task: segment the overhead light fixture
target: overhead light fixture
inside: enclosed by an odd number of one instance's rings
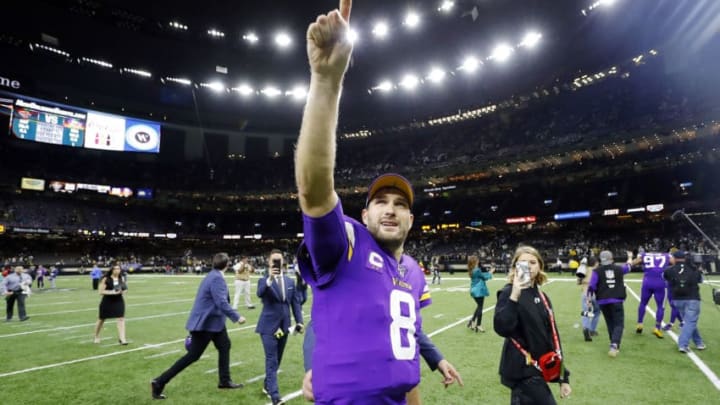
[[[253,88],[249,85],[245,83],[241,83],[238,87],[232,88],[232,90],[237,92],[242,96],[246,97],[254,94],[255,92]]]
[[[415,75],[411,74],[406,74],[400,82],[399,85],[407,90],[414,90],[419,84],[419,80]]]
[[[200,86],[203,87],[208,88],[217,93],[219,93],[225,90],[227,90],[226,89],[223,83],[219,81],[212,81],[214,82],[206,83],[201,83]]]
[[[466,57],[462,64],[458,69],[469,73],[473,73],[474,72],[478,69],[482,62],[475,57],[473,56],[469,56],[467,57]]]
[[[506,44],[501,44],[496,46],[490,56],[490,58],[499,62],[504,62],[508,60],[513,52],[514,51],[512,47]]]
[[[380,21],[382,22],[377,22],[374,26],[372,30],[372,34],[377,38],[381,39],[385,38],[388,34],[389,32],[389,28],[386,22]]]
[[[417,27],[420,23],[420,16],[417,12],[411,11],[406,15],[406,16],[403,22],[403,24],[412,29]]]
[[[427,77],[428,80],[434,83],[440,83],[445,78],[446,74],[446,72],[439,68],[436,67],[432,68]]]
[[[81,57],[80,59],[82,62],[94,64],[103,67],[108,68],[112,68],[113,66],[111,63],[91,58]]]
[[[447,0],[443,0],[441,4],[438,9],[438,11],[447,13],[451,11],[454,6],[454,1]]]
[[[275,43],[281,48],[287,48],[292,42],[291,38],[288,34],[284,32],[281,32],[275,35]]]
[[[211,36],[217,38],[221,38],[225,37],[225,33],[215,29],[211,29],[206,32]]]
[[[175,29],[186,31],[188,28],[188,26],[183,24],[176,21],[171,21],[169,24],[169,26]]]
[[[519,46],[524,47],[531,48],[535,46],[539,42],[543,35],[537,32],[528,32],[524,37],[522,41],[519,45]]]
[[[372,89],[380,91],[384,92],[388,92],[391,91],[393,87],[392,83],[388,80],[385,80],[380,82],[381,83]]]
[[[270,98],[274,98],[280,95],[282,95],[282,91],[277,88],[278,87],[270,86],[266,86],[265,88],[261,90],[261,93],[265,95],[266,97]]]
[[[351,28],[350,28],[347,33],[347,39],[351,44],[355,44],[357,41],[359,37],[359,35],[357,31]]]
[[[242,39],[249,43],[254,45],[255,44],[259,41],[259,37],[253,32],[248,32],[242,36]]]
[[[166,82],[167,81],[176,83],[184,85],[191,85],[192,83],[189,79],[183,78],[169,77],[165,77]]]
[[[123,73],[129,73],[148,78],[152,77],[152,75],[150,72],[142,70],[131,68],[122,68],[121,71]]]

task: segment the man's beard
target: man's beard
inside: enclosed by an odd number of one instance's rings
[[[379,224],[369,229],[372,235],[379,245],[389,252],[394,252],[398,249],[403,247],[408,232],[407,231],[389,235],[386,234],[381,231],[381,226]]]

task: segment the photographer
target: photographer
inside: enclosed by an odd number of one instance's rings
[[[511,403],[516,405],[527,404],[557,404],[547,382],[557,382],[560,386],[560,398],[567,398],[572,391],[569,382],[570,373],[563,365],[564,359],[552,306],[546,294],[541,292],[538,287],[547,281],[543,260],[535,248],[528,246],[518,247],[512,260],[507,284],[498,292],[494,320],[494,328],[497,334],[505,338],[499,368],[501,383],[511,389]]]
[[[26,314],[25,303],[26,296],[29,295],[29,287],[32,283],[32,280],[30,276],[24,273],[24,269],[21,265],[14,268],[14,273],[8,274],[3,280],[3,288],[6,300],[6,321],[12,320],[14,305],[17,300],[18,306],[18,314],[21,322],[30,319]]]
[[[283,403],[279,392],[277,380],[277,373],[289,335],[291,322],[290,315],[291,310],[296,322],[295,331],[301,333],[304,329],[301,306],[301,297],[296,289],[294,280],[284,274],[285,264],[281,250],[273,249],[269,258],[270,265],[267,276],[260,279],[258,283],[257,294],[262,300],[263,306],[255,331],[261,338],[265,354],[265,378],[263,388],[263,392],[270,397],[274,405]]]

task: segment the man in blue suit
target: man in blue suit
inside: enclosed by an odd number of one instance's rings
[[[211,341],[212,341],[218,351],[218,366],[219,380],[218,389],[231,389],[242,388],[243,384],[235,383],[230,379],[229,358],[231,343],[226,328],[226,318],[230,318],[232,322],[240,324],[245,323],[246,319],[230,306],[227,285],[224,278],[224,272],[228,268],[229,258],[226,253],[217,253],[213,259],[213,267],[200,284],[190,316],[186,324],[186,329],[190,332],[191,340],[187,353],[161,375],[151,381],[151,391],[153,399],[163,399],[167,397],[162,393],[165,386],[170,380],[187,367],[199,359]]]
[[[295,331],[302,332],[304,328],[300,301],[300,297],[296,290],[294,281],[283,273],[284,263],[282,252],[274,248],[270,255],[270,264],[267,276],[258,280],[257,295],[262,299],[263,307],[255,332],[260,334],[265,354],[265,378],[263,392],[271,398],[273,405],[283,404],[278,388],[277,373],[287,341],[291,322],[290,315],[291,307],[296,323]]]

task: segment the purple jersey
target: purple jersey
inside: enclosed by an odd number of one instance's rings
[[[304,241],[299,254],[298,263],[302,276],[313,289],[312,319],[316,340],[312,356],[313,372],[313,390],[317,403],[350,404],[405,404],[405,394],[420,382],[419,351],[416,338],[421,326],[420,308],[430,304],[429,291],[422,271],[417,262],[405,254],[398,265],[394,257],[381,248],[363,224],[343,215],[342,207],[339,202],[335,209],[320,219],[304,216]]]
[[[644,253],[640,255],[641,256],[644,274],[644,279],[650,281],[657,281],[664,284],[664,281],[662,275],[664,268],[670,264],[670,254],[666,253]]]

